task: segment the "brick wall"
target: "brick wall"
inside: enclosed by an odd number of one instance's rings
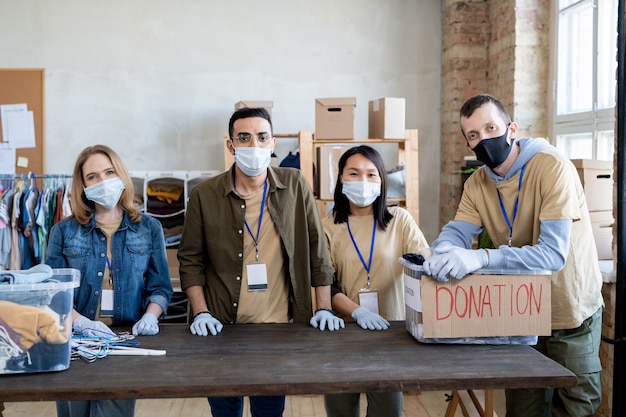
[[[520,135],[547,136],[547,100],[549,65],[549,26],[550,4],[549,0],[472,0],[466,1],[444,0],[442,4],[442,40],[441,193],[440,227],[453,218],[462,192],[462,178],[457,172],[464,164],[463,157],[472,154],[467,149],[458,124],[458,111],[466,99],[475,94],[486,92],[498,97],[508,109],[513,119],[520,124]]]

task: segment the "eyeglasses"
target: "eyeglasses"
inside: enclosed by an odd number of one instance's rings
[[[247,144],[251,143],[253,135],[249,133],[242,133],[237,134],[236,136],[231,138],[232,140],[236,139],[239,143],[243,144]],[[254,136],[259,143],[264,144],[269,143],[272,138],[271,134],[266,132],[261,132]]]

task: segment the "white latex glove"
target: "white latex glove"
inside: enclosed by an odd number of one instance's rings
[[[455,248],[459,247],[450,243],[450,242],[445,241],[435,247],[430,248],[432,249],[432,254],[437,255],[446,253]]]
[[[100,321],[92,321],[84,316],[80,315],[73,321],[73,330],[80,332],[83,336],[98,337],[115,337],[117,336],[107,325]]]
[[[386,330],[390,325],[388,321],[381,316],[368,310],[367,308],[361,306],[354,310],[351,315],[353,319],[355,319],[358,325],[364,329],[375,330]]]
[[[487,253],[484,249],[473,250],[456,247],[443,254],[434,255],[424,262],[423,266],[426,274],[431,276],[440,281],[448,281],[450,277],[461,279],[466,275],[488,265],[489,260]]]
[[[213,335],[216,335],[222,331],[223,327],[222,323],[211,315],[209,312],[207,312],[198,314],[194,319],[193,322],[190,326],[190,330],[192,334],[200,336],[208,336],[209,332]]]
[[[158,319],[153,313],[146,312],[139,321],[135,323],[132,329],[132,335],[155,335],[159,333]]]
[[[344,320],[336,316],[330,311],[326,309],[318,309],[315,314],[310,320],[311,327],[318,328],[322,331],[327,327],[329,331],[339,330],[341,328],[345,328]]]

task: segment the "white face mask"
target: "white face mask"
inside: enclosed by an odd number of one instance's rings
[[[125,187],[125,185],[119,177],[108,179],[84,188],[85,195],[87,199],[109,210],[113,209],[117,204]]]
[[[352,203],[359,207],[366,207],[372,204],[381,194],[381,183],[370,182],[366,181],[345,181],[342,186],[342,192],[348,199]]]
[[[270,148],[250,147],[235,147],[235,153],[234,158],[237,165],[244,174],[250,177],[255,177],[264,173],[270,164],[271,161],[272,149]]]

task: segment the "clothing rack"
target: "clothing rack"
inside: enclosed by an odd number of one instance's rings
[[[71,208],[69,202],[69,194],[72,176],[65,174],[37,174],[30,172],[26,174],[0,174],[0,270],[6,269],[13,270],[28,269],[36,264],[45,262],[47,247],[48,234],[54,224],[71,214]]]

